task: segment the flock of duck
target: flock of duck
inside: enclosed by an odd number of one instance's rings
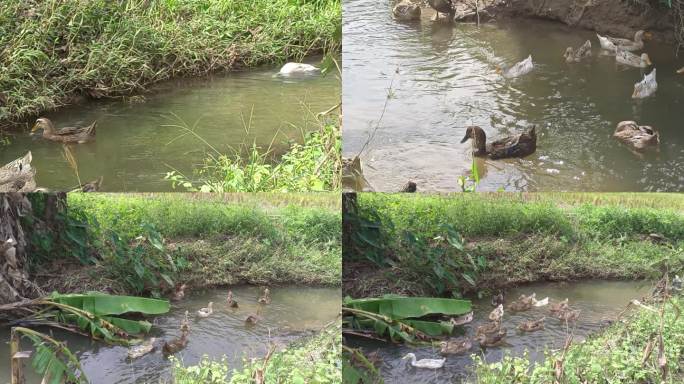
[[[536,134],[534,126],[527,131],[517,135],[506,137],[491,143],[487,143],[484,131],[479,127],[468,127],[462,143],[469,139],[473,139],[473,155],[495,159],[524,157],[536,152]],[[639,55],[633,53],[644,49],[644,39],[652,37],[649,33],[641,30],[636,32],[633,40],[606,36],[597,35],[603,54],[615,56],[616,62],[625,65],[638,68],[647,68],[653,65],[647,53]],[[638,154],[648,148],[657,147],[660,142],[659,134],[652,126],[643,126],[634,121],[623,121],[618,123],[612,136],[627,145]],[[656,68],[642,78],[642,80],[634,85],[632,99],[642,99],[655,95],[658,85],[656,79]],[[404,0],[394,6],[392,13],[396,20],[409,21],[419,19],[421,14],[421,5]],[[507,79],[511,79],[523,76],[533,71],[535,66],[531,54],[527,58],[505,69],[498,67],[497,72]],[[578,48],[568,47],[563,55],[567,63],[578,63],[592,56],[592,42],[588,40]],[[454,17],[454,0],[427,0],[428,4],[437,12],[432,20],[438,20],[440,14],[447,14],[451,21]],[[684,74],[684,68],[680,68],[677,73]]]
[[[178,352],[186,347],[189,341],[190,328],[189,311],[186,310],[180,325],[180,336],[163,342],[161,349],[164,356],[168,356]],[[247,326],[252,326],[257,324],[261,319],[261,306],[271,304],[270,290],[266,287],[257,301],[260,305],[257,309],[255,313],[251,313],[246,316],[244,321]],[[157,338],[151,338],[140,345],[135,346],[129,349],[128,354],[128,359],[136,359],[152,352],[158,348]],[[208,318],[214,313],[213,306],[214,302],[209,302],[207,306],[196,311],[197,318]],[[171,301],[179,302],[184,299],[185,295],[186,284],[182,284],[176,288]],[[225,302],[226,306],[235,310],[240,307],[234,296],[232,290],[229,290]]]
[[[477,341],[482,348],[502,346],[507,335],[507,329],[501,326],[504,313],[504,293],[501,291],[492,298],[492,305],[495,307],[488,316],[488,322],[476,328],[474,337],[462,337],[440,342],[440,353],[444,355],[461,354],[468,352],[473,346],[473,341]],[[535,299],[537,294],[533,293],[528,296],[524,294],[507,306],[508,311],[515,313],[527,311],[536,307],[549,306],[549,315],[561,321],[568,323],[578,321],[581,310],[570,308],[568,299],[551,304],[548,297],[540,300]],[[419,368],[434,369],[442,368],[446,361],[446,357],[439,359],[425,359],[417,360],[415,354],[409,353],[402,358],[409,359],[412,366]],[[522,333],[532,332],[543,330],[546,315],[535,320],[525,321],[518,324],[515,328]],[[465,316],[463,320],[457,321],[452,319],[453,325],[461,325],[472,321],[472,313]]]

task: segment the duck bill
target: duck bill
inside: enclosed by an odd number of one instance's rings
[[[36,123],[36,125],[35,123],[31,130],[31,134],[32,133],[38,130],[39,128],[39,124]]]
[[[460,142],[460,143],[464,143],[470,138],[468,134],[466,134]]]

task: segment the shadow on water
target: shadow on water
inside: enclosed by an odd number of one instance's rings
[[[345,116],[343,139],[345,157],[353,157],[360,150],[380,115],[393,74],[398,69],[389,103],[380,128],[364,157],[364,174],[377,191],[395,191],[409,179],[416,181],[421,190],[458,190],[457,177],[468,174],[471,164],[470,143],[460,144],[467,125],[480,125],[491,140],[518,132],[532,124],[537,124],[539,136],[537,152],[524,159],[485,161],[481,168],[487,171],[479,190],[511,190],[678,191],[684,183],[684,132],[678,111],[684,106],[684,77],[674,71],[684,65],[684,59],[674,57],[672,47],[648,41],[646,50],[657,68],[659,88],[655,97],[640,101],[631,100],[633,86],[646,71],[617,65],[613,57],[601,56],[598,41],[593,32],[572,29],[562,24],[528,19],[481,25],[431,22],[432,11],[427,9],[418,23],[399,23],[391,18],[391,1],[371,2],[351,0],[344,2],[343,89]],[[632,120],[655,127],[661,134],[661,152],[648,154],[642,160],[611,137],[617,121]],[[504,80],[496,71],[499,66],[509,66],[530,54],[537,66],[531,74],[511,81]],[[562,55],[566,47],[580,45],[588,39],[593,43],[593,58],[585,63],[567,65]]]
[[[166,340],[179,336],[179,326],[186,309],[190,314],[190,333],[188,347],[174,355],[186,365],[197,364],[204,354],[215,361],[226,356],[230,369],[239,369],[243,364],[243,358],[264,358],[269,341],[281,347],[301,338],[314,335],[324,326],[335,319],[340,311],[340,289],[330,288],[271,287],[272,303],[261,308],[262,319],[256,326],[245,326],[244,319],[248,314],[256,312],[258,306],[257,299],[262,291],[257,286],[231,287],[239,305],[239,309],[232,309],[225,304],[227,289],[214,289],[204,292],[193,293],[181,302],[173,305],[169,314],[154,318],[151,336]],[[127,361],[128,348],[120,346],[108,346],[77,335],[54,332],[58,340],[67,342],[67,346],[77,355],[90,381],[99,384],[129,384],[143,382],[156,383],[169,378],[171,365],[162,355],[160,350],[132,361]],[[0,383],[9,380],[9,347],[5,343],[0,350]],[[198,309],[207,306],[208,301],[213,301],[214,312],[209,318],[198,318],[195,314]],[[36,383],[40,381],[31,368],[27,366],[27,382]],[[0,329],[0,338],[5,342],[9,342],[9,329]],[[23,347],[31,348],[27,342]]]
[[[415,353],[418,359],[431,358],[441,358],[438,347],[413,347],[356,339],[346,339],[349,345],[362,347],[365,353],[377,352],[382,361],[380,369],[386,383],[447,383],[460,382],[467,377],[471,377],[472,354],[483,356],[487,362],[492,363],[501,360],[504,355],[522,356],[527,350],[532,361],[539,361],[543,359],[545,349],[562,349],[567,333],[565,323],[551,317],[547,306],[513,314],[505,310],[502,326],[507,328],[506,346],[482,349],[473,341],[473,348],[467,353],[460,355],[448,355],[444,368],[437,370],[417,369],[401,358],[410,352]],[[575,342],[583,340],[591,333],[599,330],[615,319],[631,299],[638,298],[648,293],[652,286],[647,282],[588,281],[579,283],[542,283],[506,290],[508,304],[522,294],[528,295],[535,291],[537,298],[541,299],[548,296],[552,304],[568,297],[571,309],[581,309],[581,316],[575,325],[570,324],[570,329],[573,333]],[[477,327],[487,321],[487,316],[493,308],[488,300],[477,300],[473,301],[474,313],[474,322],[464,327],[466,336],[473,336]],[[523,321],[536,320],[546,315],[545,330],[528,333],[521,333],[515,328]]]
[[[254,141],[266,149],[278,131],[282,133],[274,143],[276,152],[285,150],[288,140],[301,141],[300,128],[312,130],[318,128],[313,122],[315,113],[326,110],[339,102],[339,81],[334,75],[285,78],[274,76],[279,68],[269,67],[199,79],[184,79],[169,81],[155,86],[144,102],[98,101],[64,108],[42,115],[51,119],[58,127],[88,124],[94,120],[98,121],[96,142],[73,146],[82,180],[92,180],[104,176],[103,191],[170,191],[172,184],[162,178],[172,168],[192,177],[192,169],[204,161],[208,149],[198,140],[189,136],[176,140],[183,132],[178,128],[163,126],[177,123],[173,113],[191,126],[198,122],[196,132],[218,150],[225,153],[243,143],[250,144]],[[0,145],[0,165],[24,155],[30,149],[33,154],[33,164],[37,171],[37,186],[55,189],[64,189],[78,184],[75,175],[64,158],[61,145],[28,134],[28,130],[10,133],[10,145]],[[251,115],[250,133],[245,133],[245,122],[249,121]],[[317,64],[316,58],[312,58],[312,63]]]

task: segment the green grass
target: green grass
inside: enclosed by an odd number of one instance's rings
[[[308,54],[324,52],[338,52],[341,42],[341,8],[339,0],[260,0],[248,1],[226,0],[128,0],[116,1],[94,0],[79,1],[51,0],[39,1],[5,0],[0,12],[0,124],[16,123],[47,110],[71,103],[79,97],[95,98],[129,94],[143,91],[152,83],[178,76],[196,76],[213,72],[300,59]]]
[[[30,262],[37,269],[55,275],[53,261],[79,263],[79,268],[70,267],[67,277],[42,282],[45,289],[69,292],[83,290],[102,290],[124,294],[141,294],[164,295],[175,283],[184,282],[196,288],[246,283],[255,284],[289,284],[339,286],[341,279],[341,217],[331,194],[313,195],[308,208],[293,204],[307,199],[302,195],[284,196],[262,195],[267,207],[262,208],[254,196],[207,196],[168,193],[164,194],[68,194],[68,213],[64,233],[57,239],[48,233],[33,237],[35,242]]]
[[[264,382],[269,384],[274,383],[306,383],[317,384],[342,382],[341,371],[341,324],[339,322],[323,329],[320,334],[306,341],[299,341],[282,350],[275,352],[269,359],[265,367],[263,360],[247,361],[245,367],[241,370],[230,370],[225,361],[214,361],[204,358],[198,365],[186,367],[175,359],[173,369],[173,384],[245,384],[254,382],[253,377],[258,369],[263,369]],[[230,375],[230,379],[225,378]]]
[[[684,323],[681,316],[683,300],[674,298],[665,305],[662,337],[664,341],[664,353],[668,375],[664,381],[658,361],[658,346],[657,341],[650,355],[644,358],[647,345],[653,336],[658,334],[661,321],[658,313],[643,309],[638,309],[623,322],[618,323],[583,342],[577,342],[568,349],[563,360],[563,373],[560,383],[588,383],[595,384],[628,383],[684,383],[684,347]],[[539,384],[556,382],[554,362],[561,358],[562,353],[548,351],[543,362],[532,366],[527,358],[505,357],[502,361],[487,365],[479,356],[475,356],[475,377],[470,382],[482,384],[507,384],[512,382],[522,384]]]
[[[370,271],[345,285],[345,293],[357,297],[393,292],[418,295],[439,295],[420,273],[445,270],[456,276],[471,272],[465,254],[444,239],[449,234],[445,227],[450,227],[465,238],[465,250],[474,258],[484,258],[486,267],[472,275],[477,277],[476,285],[458,284],[450,288],[463,291],[510,286],[536,281],[596,278],[615,279],[638,279],[657,275],[664,264],[678,271],[682,266],[678,256],[684,246],[684,215],[676,206],[684,201],[684,196],[664,195],[672,208],[661,208],[658,202],[660,195],[635,195],[492,194],[416,195],[360,194],[358,198],[360,222],[354,229],[358,235],[351,243],[344,246],[344,260],[362,262],[350,269],[365,269]],[[660,244],[653,243],[648,236],[653,233],[663,235],[667,240]],[[414,239],[420,239],[424,245],[418,248]],[[372,263],[383,265],[380,269]]]

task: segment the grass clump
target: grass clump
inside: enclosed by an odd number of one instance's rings
[[[544,361],[533,366],[526,357],[506,357],[500,362],[488,364],[479,356],[474,356],[476,378],[469,382],[484,384],[501,384],[513,382],[523,384],[539,384],[552,382],[605,384],[612,383],[680,383],[684,381],[684,371],[682,364],[684,357],[684,322],[681,318],[682,304],[681,298],[675,298],[663,304],[663,315],[661,320],[658,307],[653,310],[639,309],[627,319],[582,342],[572,344],[566,352],[547,352]],[[662,319],[662,331],[664,367],[660,368],[659,357],[659,343],[657,335],[661,332]],[[554,364],[558,361],[562,361],[562,368],[559,375]]]
[[[223,154],[217,151],[207,158],[203,166],[196,171],[198,180],[194,181],[176,171],[168,172],[165,178],[171,181],[174,188],[179,187],[189,191],[216,192],[300,192],[340,190],[341,156],[341,130],[338,122],[320,122],[319,128],[314,131],[303,133],[303,143],[292,142],[286,152],[277,159],[273,158],[270,148],[265,150],[254,145],[242,150],[237,150],[230,154]]]
[[[246,1],[224,0],[173,0],[159,1],[137,0],[110,1],[96,0],[81,1],[51,0],[42,1],[6,0],[0,10],[0,103],[0,123],[13,123],[47,110],[71,103],[74,97],[82,96],[96,98],[140,92],[152,83],[173,77],[202,75],[210,72],[284,61],[289,58],[298,60],[310,53],[337,52],[341,43],[341,6],[339,0],[262,0]]]
[[[303,342],[299,341],[281,350],[274,352],[266,359],[250,361],[240,370],[233,370],[231,375],[225,361],[217,362],[204,358],[198,365],[185,367],[178,360],[174,360],[173,375],[175,384],[240,384],[255,383],[255,377],[260,376],[264,378],[264,383],[342,383],[341,363],[341,323],[337,322],[325,328],[316,336]]]

